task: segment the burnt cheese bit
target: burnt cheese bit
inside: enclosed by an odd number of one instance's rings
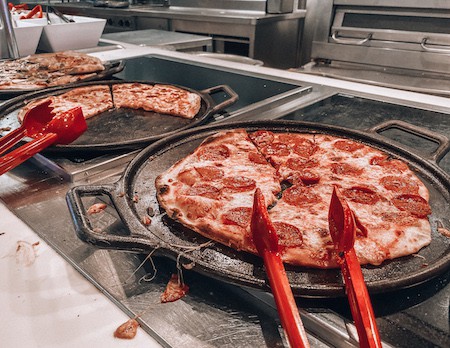
[[[164,185],[160,187],[159,190],[159,194],[165,194],[169,192],[170,188],[168,185]]]

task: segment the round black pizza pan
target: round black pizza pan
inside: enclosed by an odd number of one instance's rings
[[[179,258],[181,263],[191,263],[198,272],[233,283],[246,286],[268,289],[263,263],[259,257],[223,246],[217,243],[207,244],[208,240],[171,220],[159,210],[154,183],[156,177],[176,162],[190,153],[207,137],[222,130],[242,128],[252,131],[263,129],[278,132],[320,133],[356,140],[381,150],[394,157],[405,161],[417,174],[427,187],[430,193],[430,203],[433,213],[429,218],[432,228],[432,242],[417,254],[383,262],[381,266],[363,266],[363,272],[370,294],[383,293],[412,287],[428,281],[448,270],[450,266],[450,238],[438,232],[442,228],[450,231],[450,177],[433,161],[416,154],[402,146],[398,145],[376,133],[357,131],[335,126],[307,122],[285,121],[251,121],[247,122],[208,125],[182,132],[161,140],[149,146],[139,153],[129,165],[120,180],[112,185],[78,186],[68,192],[67,200],[78,238],[98,247],[143,252],[147,253],[156,249],[155,254],[175,259]],[[298,296],[315,297],[337,297],[345,295],[340,269],[318,269],[287,266],[287,272],[294,294]],[[130,233],[125,235],[114,235],[102,232],[94,232],[82,201],[87,197],[98,196],[107,195]],[[142,219],[150,209],[157,213],[150,225],[143,224]]]
[[[214,86],[202,91],[198,91],[181,86],[172,85],[189,91],[201,96],[201,107],[198,113],[191,119],[187,119],[148,111],[123,108],[115,108],[88,119],[87,120],[88,130],[75,141],[67,145],[55,145],[46,149],[44,153],[71,155],[95,155],[120,151],[141,149],[155,141],[173,134],[205,123],[211,116],[237,101],[238,95],[227,85]],[[69,91],[75,88],[96,85],[109,85],[133,82],[139,82],[147,84],[155,84],[152,82],[112,80],[108,81],[93,82],[78,84],[74,87],[58,87],[25,95],[8,101],[0,107],[0,128],[7,129],[14,129],[20,126],[17,116],[20,109],[28,103],[33,100],[61,94]],[[217,104],[213,100],[212,93],[224,93],[228,98]]]

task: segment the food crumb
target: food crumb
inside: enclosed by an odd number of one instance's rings
[[[440,227],[437,229],[440,234],[446,237],[449,237],[450,239],[450,232],[449,230],[442,227]]]
[[[25,241],[19,241],[17,242],[16,253],[16,262],[21,265],[28,266],[32,265],[35,261],[36,257],[36,252],[35,247],[39,246],[39,241],[32,244],[29,243]]]
[[[141,219],[143,224],[146,226],[150,225],[152,221],[150,217],[148,215],[144,215],[146,216],[142,217],[142,219]]]
[[[136,335],[139,324],[135,319],[129,319],[129,320],[118,327],[114,333],[114,337],[122,339],[133,339]]]
[[[104,203],[95,203],[89,207],[87,211],[88,215],[96,214],[101,212],[106,209],[107,205]]]

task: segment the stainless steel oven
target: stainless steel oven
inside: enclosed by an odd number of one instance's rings
[[[342,0],[317,1],[311,0],[308,4],[307,12],[310,17],[305,22],[305,33],[309,32],[310,47],[306,46],[311,62],[307,67],[313,72],[329,75],[338,75],[352,79],[364,79],[375,83],[424,91],[428,89],[431,93],[446,94],[450,89],[450,2],[435,0],[425,2],[416,0],[400,1],[384,0],[380,1]],[[435,79],[440,80],[438,86]]]

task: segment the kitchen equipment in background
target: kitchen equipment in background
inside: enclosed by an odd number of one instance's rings
[[[134,5],[129,8],[112,10],[100,7],[93,7],[90,3],[76,2],[67,2],[58,4],[58,8],[65,13],[76,15],[89,16],[107,19],[105,34],[110,33],[136,30],[153,29],[212,37],[212,52],[239,55],[262,61],[265,66],[279,68],[290,68],[300,66],[300,46],[304,20],[306,15],[305,0],[298,2],[298,9],[289,13],[267,14],[266,9],[266,0],[206,0],[202,1],[188,0],[171,0],[169,7],[141,5]]]
[[[181,51],[199,51],[197,50],[206,51],[212,51],[212,38],[207,36],[174,32],[154,29],[145,29],[143,30],[127,31],[103,34],[101,37],[102,40],[107,40],[114,41],[118,44],[124,43],[142,46],[154,46]]]
[[[441,95],[450,95],[450,63],[450,2],[432,0],[425,3],[419,0],[401,1],[385,0],[381,1],[371,0],[367,1],[355,0],[327,0],[323,1],[309,0],[307,4],[308,11],[303,40],[303,62],[307,64],[300,71],[326,76],[342,78],[354,81],[362,81],[373,84]]]

